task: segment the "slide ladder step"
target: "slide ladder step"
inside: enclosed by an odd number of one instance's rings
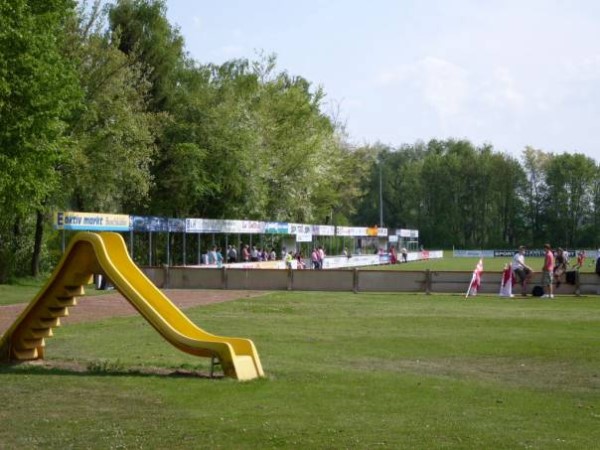
[[[69,307],[76,306],[78,302],[77,301],[77,297],[73,296],[57,296],[49,305],[49,306],[58,307]]]
[[[29,322],[28,325],[32,329],[51,328],[59,327],[61,324],[59,317],[37,317]]]
[[[19,349],[13,348],[12,351],[13,354],[15,359],[20,360],[33,360],[38,358],[38,353],[37,348],[29,349]]]
[[[14,343],[14,348],[20,350],[27,350],[45,346],[45,342],[44,338],[21,338],[20,340]]]
[[[29,328],[24,332],[23,337],[26,339],[35,339],[51,337],[53,336],[53,332],[51,327],[47,327],[43,328]]]
[[[69,315],[69,312],[67,307],[56,307],[50,306],[46,308],[49,314],[50,318],[56,318],[65,317]]]
[[[94,280],[90,280],[90,283],[74,284],[68,284],[63,286],[64,291],[59,295],[62,296],[84,296],[85,294],[85,290],[84,286],[85,284],[89,284]],[[84,281],[88,281],[87,279]]]

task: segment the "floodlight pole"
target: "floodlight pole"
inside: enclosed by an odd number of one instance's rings
[[[382,182],[382,163],[380,158],[379,163],[379,208],[380,218],[379,223],[380,227],[383,227],[383,203]]]

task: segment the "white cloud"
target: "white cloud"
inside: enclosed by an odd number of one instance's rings
[[[507,67],[499,67],[494,70],[491,79],[483,81],[480,88],[481,97],[484,105],[493,109],[507,109],[514,112],[522,111],[526,104],[525,96],[517,86],[517,82],[511,72]]]
[[[463,112],[469,93],[468,72],[461,67],[444,59],[432,57],[426,57],[411,64],[403,65],[397,68],[384,71],[377,77],[377,83],[385,88],[393,86],[401,86],[416,90],[420,95],[425,103],[435,110],[443,122]]]
[[[600,80],[600,54],[592,54],[581,58],[580,60],[575,61],[571,59],[564,62],[563,65],[566,77],[571,81],[578,82],[591,82]]]

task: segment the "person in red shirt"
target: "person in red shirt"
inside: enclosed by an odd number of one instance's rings
[[[245,263],[246,262],[250,261],[250,257],[251,257],[248,244],[245,244],[242,249],[242,259]]]
[[[542,284],[544,291],[543,298],[554,298],[553,291],[553,272],[555,263],[555,259],[550,244],[545,244],[544,247],[545,253],[544,264],[542,270]]]
[[[582,268],[583,268],[584,262],[586,257],[585,250],[581,250],[577,255],[577,261],[575,267],[578,270]]]

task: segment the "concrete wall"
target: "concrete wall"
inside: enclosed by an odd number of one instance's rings
[[[427,292],[427,288],[428,272],[420,271],[362,270],[357,270],[357,286],[356,290],[362,292]]]
[[[352,292],[354,289],[354,283],[355,271],[350,269],[331,269],[329,270],[298,270],[290,272],[292,280],[291,289],[295,290],[312,291],[348,291]]]
[[[184,289],[224,289],[247,290],[288,290],[311,291],[397,292],[445,293],[466,293],[472,276],[472,272],[445,271],[406,271],[343,269],[317,270],[243,269],[181,267],[143,267],[144,272],[159,288]],[[584,273],[579,276],[579,285],[562,284],[554,292],[559,295],[573,295],[578,293],[585,295],[600,293],[600,277],[592,273]],[[500,272],[483,272],[480,294],[499,294],[501,276]],[[534,286],[541,284],[541,273],[535,273],[528,287],[529,294]],[[520,286],[514,285],[513,290],[514,295],[521,295]]]

